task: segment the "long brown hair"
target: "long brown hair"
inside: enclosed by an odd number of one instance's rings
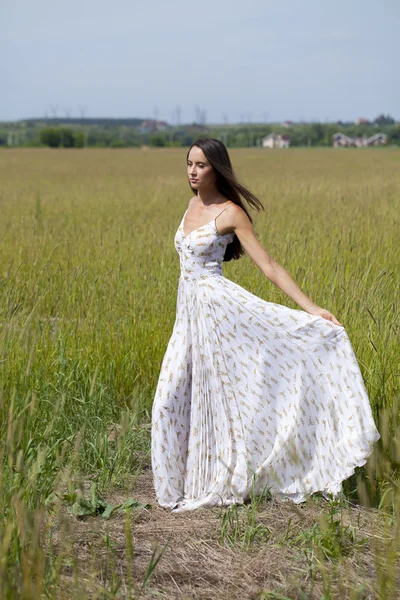
[[[243,202],[241,196],[248,202],[246,203],[258,211],[265,210],[259,199],[245,186],[239,182],[234,172],[226,146],[220,140],[212,138],[198,138],[190,147],[187,154],[187,161],[192,146],[198,146],[202,151],[216,172],[216,185],[219,192],[244,210],[251,222],[253,221],[246,206]],[[238,237],[235,234],[233,241],[227,245],[224,257],[224,261],[229,261],[233,259],[239,259],[245,252]],[[197,195],[198,191],[190,186],[194,194]]]

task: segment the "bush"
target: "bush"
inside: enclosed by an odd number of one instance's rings
[[[163,136],[159,135],[152,135],[150,138],[150,146],[157,147],[165,147],[166,144],[165,139]]]
[[[70,147],[74,147],[74,134],[73,130],[69,128],[64,127],[59,129],[60,133],[60,145],[67,148]]]
[[[74,146],[77,147],[81,148],[84,147],[84,133],[81,131],[76,131],[74,135]]]
[[[40,141],[45,145],[52,147],[84,147],[84,134],[80,131],[74,131],[73,129],[66,127],[48,127],[40,130]]]
[[[121,140],[113,140],[110,144],[110,148],[120,148],[125,146]]]
[[[60,147],[60,132],[58,128],[52,128],[48,127],[40,130],[40,139],[42,143],[50,147]]]

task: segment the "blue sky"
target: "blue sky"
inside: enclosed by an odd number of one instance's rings
[[[206,123],[251,121],[256,122],[291,120],[354,120],[359,117],[374,118],[383,111],[400,120],[400,75],[399,62],[400,0],[202,0],[196,1],[166,0],[0,0],[0,21],[3,27],[0,42],[0,120],[50,116],[126,117],[157,118],[176,123],[179,106],[181,123],[194,122],[198,109],[205,111]]]

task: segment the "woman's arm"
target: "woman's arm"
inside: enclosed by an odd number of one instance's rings
[[[275,261],[266,251],[256,237],[252,224],[244,211],[239,207],[235,205],[231,205],[221,216],[219,220],[220,232],[224,225],[236,234],[246,252],[269,280],[271,281],[289,297],[308,313],[321,316],[333,322],[338,325],[341,325],[333,314],[315,304],[300,288],[285,268]]]

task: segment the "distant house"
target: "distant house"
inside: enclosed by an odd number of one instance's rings
[[[190,132],[203,132],[208,131],[209,128],[207,126],[199,124],[193,123],[190,125],[185,125],[184,127],[185,131]]]
[[[338,132],[332,136],[333,140],[333,146],[336,147],[342,147],[353,146],[353,138],[350,137],[342,133]]]
[[[262,146],[265,148],[288,148],[290,144],[290,137],[287,135],[278,134],[274,133],[270,133],[262,139]]]
[[[296,124],[294,122],[290,120],[287,120],[282,123],[282,126],[288,128]]]
[[[156,127],[157,131],[164,131],[168,129],[169,125],[166,121],[156,121]]]
[[[372,146],[383,145],[387,144],[388,140],[388,136],[382,133],[378,133],[368,138],[368,146]]]
[[[363,135],[365,136],[360,137],[356,137],[352,138],[353,142],[353,145],[357,147],[363,147],[368,145],[367,142],[367,136]]]
[[[368,119],[363,117],[359,117],[356,121],[356,124],[370,124],[370,121]]]
[[[366,137],[365,135],[361,137],[350,137],[340,132],[338,132],[332,136],[333,142],[333,147],[363,147],[383,145],[387,143],[388,139],[387,135],[383,133],[378,133],[370,137]]]
[[[159,131],[163,131],[167,130],[169,126],[167,122],[163,121],[149,120],[143,120],[139,127],[139,131],[142,133],[147,133]]]
[[[139,127],[139,131],[142,133],[146,133],[151,132],[155,130],[154,123],[154,121],[150,120],[143,120]]]

